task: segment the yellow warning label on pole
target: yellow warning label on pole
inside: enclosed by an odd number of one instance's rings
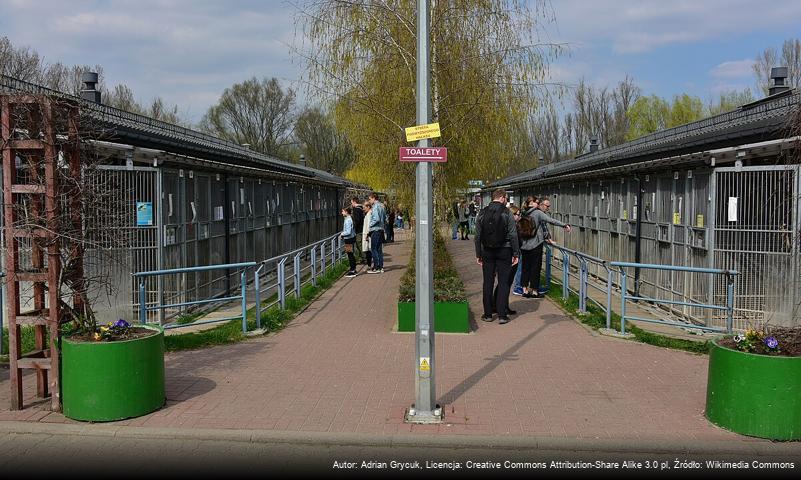
[[[406,137],[408,142],[416,141],[424,139],[441,137],[440,126],[438,122],[429,124],[409,127],[405,129]]]
[[[430,371],[430,357],[420,357],[420,363],[419,370],[422,371]]]

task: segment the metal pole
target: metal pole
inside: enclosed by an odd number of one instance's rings
[[[301,294],[301,253],[295,254],[294,261],[295,293],[296,298],[300,298]]]
[[[569,255],[566,251],[562,251],[563,261],[563,270],[562,298],[566,301],[569,297],[569,278],[570,260]]]
[[[613,277],[612,279],[613,274],[612,270],[604,262],[604,266],[607,271],[607,281],[606,314],[606,328],[611,330],[611,301],[612,297]]]
[[[241,294],[242,316],[242,329],[243,333],[247,333],[247,318],[246,295],[246,290],[247,286],[246,281],[246,269],[243,269],[240,275]]]
[[[546,254],[545,277],[546,280],[545,283],[547,289],[550,290],[551,285],[552,267],[552,258],[553,254],[551,246],[546,245]],[[519,264],[517,268],[522,268]]]
[[[316,247],[312,247],[311,252],[311,266],[310,264],[311,277],[312,285],[316,287]]]
[[[325,242],[324,242],[320,244],[320,255],[321,271],[324,276],[326,273],[326,259]]]
[[[733,312],[735,279],[734,275],[728,274],[726,275],[727,287],[727,308],[726,312],[727,318],[727,333],[732,333],[733,329]]]
[[[143,324],[147,323],[146,297],[145,282],[144,276],[140,281],[139,288],[139,302],[140,300],[139,317],[140,323]]]
[[[621,334],[625,334],[625,326],[626,306],[627,284],[627,275],[624,269],[624,267],[620,267],[621,298]]]
[[[579,277],[580,283],[579,290],[579,309],[581,313],[586,313],[587,280],[588,277],[587,272],[587,263],[585,259],[579,256],[580,268],[580,272]]]
[[[260,275],[263,268],[265,264],[261,264],[255,271],[254,285],[255,293],[255,309],[257,328],[260,329],[261,327],[261,316],[260,283]]]
[[[416,299],[415,305],[416,321],[415,339],[416,343],[416,353],[414,361],[415,377],[415,404],[408,412],[407,421],[418,423],[441,423],[441,408],[436,404],[435,379],[435,347],[433,299],[433,232],[432,228],[433,212],[432,167],[429,162],[419,162],[416,168]],[[431,103],[430,99],[429,64],[429,0],[417,0],[417,78],[416,83],[417,125],[429,124]],[[427,148],[431,145],[427,138],[418,142],[419,148]]]
[[[278,291],[280,307],[281,310],[285,310],[286,291],[285,270],[286,256],[278,264]]]

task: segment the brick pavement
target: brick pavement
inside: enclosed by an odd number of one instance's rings
[[[385,274],[342,279],[280,333],[233,345],[166,355],[168,404],[164,409],[144,417],[115,423],[121,425],[152,427],[247,429],[385,434],[428,433],[672,441],[678,439],[759,442],[718,429],[703,418],[707,357],[594,335],[547,300],[513,298],[512,304],[520,313],[507,325],[481,323],[468,335],[444,334],[437,337],[437,392],[445,408],[446,422],[438,426],[403,425],[403,411],[414,399],[414,335],[391,332],[396,321],[397,287],[408,258],[410,242],[400,242],[386,246]],[[472,242],[448,240],[450,250],[468,289],[473,324],[480,315],[480,273],[473,257]],[[71,423],[61,415],[50,413],[37,406],[18,412],[8,412],[8,370],[0,370],[0,419]],[[27,402],[35,401],[32,390],[27,391]],[[36,383],[27,378],[28,388]]]

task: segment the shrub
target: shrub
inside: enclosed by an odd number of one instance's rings
[[[453,264],[452,259],[446,248],[445,242],[439,231],[435,231],[433,252],[434,264],[434,302],[450,302],[455,303],[467,301],[464,285],[458,273]],[[399,302],[415,302],[415,286],[415,252],[413,248],[407,269],[400,281],[399,294],[400,292]]]

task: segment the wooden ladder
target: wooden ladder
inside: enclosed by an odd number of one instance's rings
[[[60,205],[58,199],[58,175],[59,161],[50,100],[45,97],[23,96],[1,96],[0,101],[3,155],[4,224],[7,278],[6,303],[8,316],[11,399],[11,410],[23,409],[23,371],[33,369],[36,373],[38,398],[50,397],[51,411],[61,411],[58,343],[60,312],[59,286],[61,265],[59,240],[54,232],[57,228]],[[26,354],[22,354],[21,325],[34,326],[35,350]],[[21,281],[32,284],[32,311],[21,312]],[[19,139],[15,123],[24,116],[27,129],[26,139]],[[31,259],[26,260],[29,250]]]

